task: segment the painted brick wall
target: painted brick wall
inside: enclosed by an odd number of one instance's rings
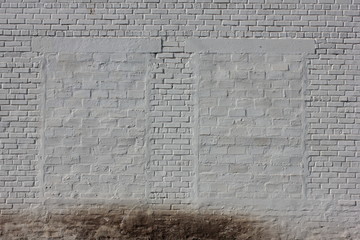
[[[360,2],[356,0],[244,0],[165,1],[157,0],[114,1],[108,0],[0,0],[0,208],[2,214],[43,205],[46,201],[59,194],[70,199],[87,196],[96,202],[116,195],[115,202],[127,197],[173,210],[191,207],[211,209],[236,206],[239,211],[257,211],[261,214],[286,217],[315,227],[328,226],[328,234],[343,233],[342,226],[357,227],[360,201],[359,110],[360,62]],[[309,39],[315,41],[315,52],[309,53],[272,55],[268,53],[200,54],[185,50],[185,43],[189,38],[236,39]],[[118,38],[141,37],[161,39],[161,49],[147,53],[119,55],[98,49],[86,54],[68,54],[34,51],[34,39],[52,38]],[[90,73],[95,68],[98,75],[126,74],[126,80],[111,81],[91,87],[94,79],[85,78],[77,85],[71,73]],[[245,133],[238,136],[233,125],[228,124],[234,116],[244,120],[236,126],[247,123]],[[234,203],[241,191],[258,198]],[[118,194],[112,190],[102,194],[104,181],[109,188],[124,189]],[[123,162],[115,162],[107,157],[118,151]],[[99,186],[99,191],[81,186],[79,181]],[[136,125],[135,133],[130,126],[118,139],[116,132],[125,130],[121,124],[128,126]],[[249,106],[239,98],[241,94],[258,105]],[[204,202],[199,198],[214,196],[220,201]],[[282,133],[276,137],[268,132],[278,127]],[[80,146],[85,153],[62,148]],[[280,175],[276,168],[275,157],[281,164]],[[86,112],[90,107],[97,110],[94,116]],[[229,79],[226,85],[213,76]],[[265,75],[252,70],[265,67]],[[73,188],[63,187],[65,177]],[[274,195],[289,200],[280,203]],[[110,161],[105,168],[98,161]],[[122,179],[125,173],[132,185]],[[218,130],[223,125],[227,135]],[[222,205],[227,197],[232,200]],[[136,74],[128,73],[130,67]],[[125,88],[127,82],[134,84]],[[275,81],[279,75],[283,80]],[[257,173],[264,173],[264,179]],[[234,79],[244,79],[241,83]],[[277,89],[282,89],[279,97]],[[212,83],[216,88],[209,89]],[[117,61],[123,62],[115,67]]]
[[[193,65],[200,64],[199,103],[199,130],[200,134],[199,165],[199,193],[200,197],[236,198],[300,198],[302,193],[302,159],[304,154],[303,145],[303,118],[304,110],[302,98],[303,81],[302,76],[302,55],[260,54],[245,54],[202,54],[199,61],[195,61]]]
[[[146,62],[147,56],[143,54],[127,54],[122,55],[105,53],[86,53],[60,54],[58,56],[46,56],[46,83],[44,141],[45,198],[55,195],[69,197],[101,196],[106,199],[114,196],[144,198],[144,149],[146,125],[145,112],[145,89],[144,76],[146,72]],[[115,58],[126,59],[119,63]]]

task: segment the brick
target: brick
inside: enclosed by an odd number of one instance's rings
[[[68,5],[59,2],[34,4],[21,1],[1,3],[0,29],[1,120],[0,129],[1,167],[4,180],[0,182],[0,198],[10,200],[1,202],[0,212],[4,213],[41,204],[39,192],[41,183],[22,177],[38,175],[40,156],[46,158],[45,178],[55,185],[45,190],[45,196],[54,199],[61,190],[65,199],[70,198],[71,189],[62,183],[56,176],[79,173],[90,170],[94,178],[79,174],[81,181],[90,181],[93,187],[78,184],[73,187],[80,192],[79,198],[110,199],[114,196],[109,189],[118,188],[116,197],[137,200],[150,199],[155,206],[163,204],[168,209],[177,209],[199,203],[202,198],[207,200],[204,210],[215,209],[214,203],[234,209],[250,208],[256,211],[265,210],[271,218],[286,208],[299,222],[287,221],[292,233],[299,231],[296,227],[300,222],[310,238],[314,231],[326,238],[357,238],[351,235],[357,220],[348,215],[345,220],[343,209],[354,214],[359,203],[357,151],[358,133],[358,43],[358,1],[308,0],[300,2],[295,0],[279,1],[264,4],[256,0],[245,3],[230,0],[204,1],[197,3],[164,3],[157,0],[143,3],[75,3]],[[230,40],[235,44],[208,45],[203,52],[187,52],[186,41],[191,38]],[[64,47],[49,54],[36,50],[38,45],[43,49],[48,48],[40,43],[46,35]],[[109,44],[66,44],[75,41],[77,36],[94,43],[103,41]],[[311,49],[299,44],[286,46],[282,42],[311,42]],[[126,37],[132,37],[131,45],[111,45],[112,41],[127,41]],[[315,217],[324,215],[324,205],[335,215],[327,219]],[[255,43],[260,42],[275,41],[271,48]],[[136,42],[146,36],[145,44],[137,49]],[[248,39],[250,45],[238,44],[240,39]],[[155,38],[163,40],[161,44],[151,44]],[[98,192],[98,196],[84,192],[92,190]],[[302,238],[303,234],[294,234],[290,238]],[[301,214],[294,206],[301,204]],[[46,85],[42,80],[47,70]],[[53,167],[66,164],[63,169]],[[147,183],[147,191],[140,185]],[[214,78],[217,67],[220,71]]]

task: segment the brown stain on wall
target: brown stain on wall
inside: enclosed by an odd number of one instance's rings
[[[247,240],[280,239],[279,235],[266,223],[258,220],[254,220],[248,216],[235,216],[189,212],[145,210],[111,209],[104,208],[95,208],[91,209],[74,209],[50,213],[43,215],[39,214],[5,215],[0,216],[0,239],[21,239],[25,240],[36,239],[94,239],[98,240],[102,239],[151,240],[212,240],[218,239],[225,240]]]

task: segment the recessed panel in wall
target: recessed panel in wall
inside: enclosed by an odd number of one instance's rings
[[[42,44],[33,44],[43,53],[44,103],[43,111],[44,119],[43,154],[44,198],[87,199],[145,199],[145,194],[146,134],[147,101],[146,96],[147,71],[152,57],[151,52],[157,51],[159,46],[157,40],[121,39],[65,39],[61,40],[39,39]]]
[[[196,52],[192,58],[191,64],[196,71],[198,110],[198,198],[211,202],[228,200],[234,203],[245,204],[238,199],[268,199],[285,198],[292,199],[301,197],[303,193],[303,167],[304,147],[303,143],[304,121],[304,91],[305,67],[304,54],[299,51],[296,42],[277,40],[212,40],[192,40],[187,42],[187,50]],[[312,47],[305,41],[301,41],[298,45],[303,46],[306,52]]]

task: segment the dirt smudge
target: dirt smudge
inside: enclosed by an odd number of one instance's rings
[[[246,240],[279,239],[279,236],[274,229],[270,225],[263,221],[256,220],[252,217],[246,216],[233,216],[217,214],[209,214],[193,212],[168,211],[154,210],[129,210],[125,208],[91,208],[87,209],[74,209],[43,214],[0,215],[0,239],[21,239],[25,240],[36,239],[92,239],[101,240],[105,239],[148,240],[213,240],[217,239],[226,240]]]

